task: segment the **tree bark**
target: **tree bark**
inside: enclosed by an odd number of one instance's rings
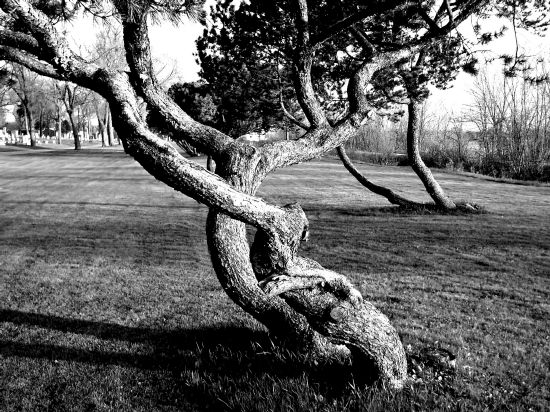
[[[411,98],[408,108],[407,149],[408,157],[412,168],[424,185],[428,193],[439,208],[446,210],[451,210],[456,208],[456,204],[446,195],[441,187],[434,177],[430,170],[424,163],[420,154],[419,145],[420,136],[418,131],[419,127],[419,120],[418,116],[419,110],[419,102]]]
[[[61,144],[62,134],[62,126],[61,109],[59,105],[59,104],[56,105],[57,111],[57,144]]]
[[[114,146],[113,129],[111,113],[109,106],[107,106],[105,114],[105,125],[107,133],[108,143],[109,146]]]
[[[372,182],[361,173],[353,164],[351,160],[347,155],[343,146],[340,146],[336,149],[340,159],[347,170],[366,188],[374,193],[384,197],[392,204],[408,208],[422,206],[422,204],[417,202],[411,201],[397,194],[390,189]]]
[[[372,365],[371,369],[359,373],[375,376],[392,388],[401,388],[406,380],[406,357],[399,337],[387,318],[370,303],[364,302],[359,291],[342,275],[325,269],[319,263],[298,256],[299,244],[309,236],[307,218],[297,203],[283,207],[292,217],[282,231],[272,228],[270,234],[260,228],[257,232],[252,247],[248,246],[244,224],[211,209],[207,227],[208,244],[214,267],[223,288],[238,305],[265,325],[277,336],[282,336],[301,353],[308,353],[308,358],[315,362],[344,363],[352,362],[356,365]],[[228,161],[219,164],[219,172],[237,189],[253,194],[261,182],[250,166],[255,164],[254,156],[237,151]]]
[[[318,262],[296,255],[300,239],[290,248],[291,256],[286,256],[272,246],[268,236],[261,231],[257,231],[251,251],[251,260],[261,287],[270,296],[280,295],[291,307],[307,319],[311,327],[333,345],[344,345],[351,353],[350,359],[360,374],[374,377],[393,389],[402,389],[407,377],[406,356],[398,335],[387,318],[370,303],[363,300],[360,292],[342,275],[323,268]],[[366,365],[369,370],[358,370]],[[340,360],[332,354],[334,362]],[[302,239],[308,237],[301,234]]]
[[[104,124],[102,120],[100,119],[99,112],[97,113],[98,123],[98,127],[101,138],[102,147],[106,147],[105,125]]]
[[[27,102],[23,100],[22,102],[24,113],[27,132],[29,134],[30,144],[31,147],[36,147],[36,138],[33,131],[33,118],[32,113],[29,107]]]

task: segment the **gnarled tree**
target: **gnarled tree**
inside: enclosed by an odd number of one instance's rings
[[[434,34],[430,42],[424,45],[419,53],[411,53],[410,58],[401,59],[393,64],[384,64],[373,75],[373,81],[367,93],[372,112],[390,114],[399,111],[400,106],[407,104],[412,113],[413,106],[408,104],[408,96],[414,96],[414,101],[419,101],[428,96],[428,83],[443,88],[455,77],[458,69],[471,57],[465,48],[460,34],[455,30],[441,32],[441,25],[461,23],[448,13],[445,4],[420,5],[416,11],[411,7],[396,9],[377,20],[360,20],[349,27],[341,35],[327,38],[317,50],[312,65],[312,74],[314,91],[330,121],[335,122],[344,116],[348,106],[345,87],[348,78],[365,59],[391,51],[397,47],[415,43],[419,31],[428,30]],[[268,104],[277,111],[285,114],[291,122],[305,130],[310,128],[302,110],[286,110],[296,107],[297,96],[292,84],[293,51],[291,47],[293,22],[290,16],[281,11],[286,8],[286,1],[262,2],[248,2],[236,8],[232,1],[224,0],[212,7],[211,17],[214,22],[197,42],[201,67],[201,75],[207,82],[214,95],[233,96],[238,90],[245,89],[247,94],[261,103],[254,114],[270,127],[278,127],[276,119],[264,116],[260,106]],[[454,208],[454,203],[448,199],[420,156],[417,128],[409,128],[408,150],[410,163],[438,207],[445,209]],[[376,184],[356,169],[343,147],[339,147],[338,153],[345,168],[369,190],[388,199],[393,204],[407,207],[420,206],[387,188]],[[317,26],[329,25],[335,17],[341,19],[354,12],[354,2],[328,2],[327,4],[310,6]],[[230,104],[230,110],[236,111],[235,107],[246,106],[239,97],[235,104]],[[220,114],[227,106],[222,99],[218,99]],[[278,23],[268,25],[263,22],[270,19]],[[246,81],[251,72],[255,81]],[[415,115],[411,113],[411,125]]]
[[[273,205],[254,195],[266,176],[276,169],[315,158],[341,145],[354,133],[371,109],[366,93],[376,73],[405,59],[440,36],[445,36],[456,24],[487,4],[485,0],[456,1],[454,10],[446,8],[447,2],[384,0],[347,2],[346,13],[341,16],[332,13],[333,2],[321,2],[314,6],[305,0],[290,0],[267,16],[264,24],[278,24],[277,14],[290,21],[287,52],[291,59],[297,99],[308,123],[308,130],[298,139],[266,143],[261,147],[253,147],[194,120],[169,98],[160,85],[153,70],[148,33],[148,18],[176,18],[202,5],[202,1],[114,0],[110,3],[87,1],[86,8],[98,14],[110,6],[122,24],[128,72],[104,67],[85,60],[73,52],[55,25],[55,19],[63,18],[63,8],[79,6],[79,2],[60,2],[57,8],[50,2],[26,0],[0,0],[2,23],[0,27],[0,58],[18,63],[40,74],[79,85],[97,92],[109,102],[114,125],[127,152],[157,179],[209,207],[206,231],[212,262],[222,287],[233,301],[287,342],[316,360],[331,360],[341,362],[365,358],[372,362],[381,381],[393,388],[401,388],[406,380],[406,357],[397,333],[387,318],[371,304],[363,300],[358,290],[342,275],[326,269],[316,262],[299,256],[299,245],[308,237],[308,219],[298,203],[284,206]],[[403,26],[403,30],[416,30],[416,35],[402,43],[356,56],[359,61],[349,73],[346,97],[348,110],[340,119],[329,119],[315,91],[312,69],[319,51],[329,39],[350,39],[349,32],[360,23],[365,30],[395,13],[403,13],[407,16],[429,15],[411,27]],[[171,130],[173,139],[185,142],[216,160],[216,175],[184,158],[176,149],[150,129],[140,108],[141,99],[158,115],[164,127]],[[247,241],[245,224],[258,229],[251,246]],[[447,13],[436,29],[429,24],[438,13]]]

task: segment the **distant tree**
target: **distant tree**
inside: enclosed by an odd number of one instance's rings
[[[79,119],[74,116],[80,116],[77,112],[76,114],[77,109],[85,104],[90,95],[90,91],[70,82],[65,82],[56,84],[59,97],[63,103],[70,123],[73,136],[75,150],[81,150],[81,143],[79,135]]]
[[[217,105],[208,85],[201,82],[193,82],[189,83],[178,83],[174,84],[168,89],[168,93],[173,100],[192,117],[196,120],[208,125],[215,127],[220,121]]]
[[[35,108],[36,113],[35,128],[39,133],[40,138],[50,134],[50,127],[56,120],[58,114],[57,111],[57,102],[55,98],[55,89],[49,80],[42,77],[40,84],[40,88],[37,92]]]
[[[40,83],[39,75],[25,67],[15,63],[13,63],[8,66],[3,68],[0,72],[0,82],[13,91],[17,97],[21,108],[24,121],[24,127],[29,136],[31,148],[37,145],[34,130],[34,112],[41,86]]]
[[[466,119],[475,124],[478,130],[477,138],[481,151],[481,159],[478,169],[487,174],[522,179],[535,179],[543,176],[543,171],[550,158],[550,81],[544,67],[536,76],[530,71],[525,71],[522,76],[513,78],[501,75],[491,78],[485,70],[477,76],[472,92],[475,102],[468,108]],[[461,141],[456,141],[456,146],[459,150]]]

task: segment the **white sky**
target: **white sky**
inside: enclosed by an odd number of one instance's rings
[[[196,53],[195,40],[202,34],[203,28],[199,23],[190,22],[178,27],[169,24],[151,27],[150,34],[151,45],[154,56],[162,60],[173,61],[177,66],[180,80],[185,81],[190,81],[197,80],[199,67],[196,62],[196,58],[193,53]]]
[[[475,77],[471,75],[461,72],[453,83],[452,88],[445,90],[434,90],[430,98],[430,107],[445,111],[459,115],[463,107],[472,102],[470,90],[473,88]],[[519,50],[519,54],[524,53],[530,56],[539,56],[544,57],[547,62],[550,55],[550,36],[542,37],[524,30],[519,29],[517,32]],[[515,54],[516,44],[512,29],[509,29],[504,36],[486,45],[480,46],[476,49],[485,51],[479,55],[480,66],[485,59],[494,58],[502,54],[508,54],[513,56]],[[497,74],[502,71],[502,65],[498,61],[487,66],[487,70],[491,73]],[[503,25],[502,21],[499,23],[493,23],[495,30]]]
[[[178,26],[168,23],[161,25],[155,25],[150,28],[151,45],[154,56],[171,65],[176,65],[178,75],[174,81],[192,81],[198,79],[198,67],[194,53],[196,53],[195,41],[202,32],[202,26],[195,22],[187,22]],[[445,90],[435,90],[430,98],[430,106],[439,111],[460,114],[462,107],[470,102],[470,91],[473,87],[474,77],[467,74],[461,73],[453,84],[452,88]],[[521,30],[517,32],[520,49],[531,55],[539,55],[550,56],[550,37],[541,37]],[[78,20],[70,30],[75,43],[94,44],[95,34],[99,27],[90,20]],[[511,30],[507,30],[509,34],[483,47],[490,51],[486,54],[495,56],[504,53],[513,55],[515,51],[515,41]],[[503,24],[494,23],[495,30]],[[494,64],[493,71],[499,70]]]

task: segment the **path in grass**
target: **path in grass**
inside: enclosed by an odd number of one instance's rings
[[[155,181],[120,150],[35,150],[0,147],[0,410],[184,410],[264,408],[270,410],[308,409],[339,410],[358,408],[390,410],[416,405],[425,410],[463,407],[467,410],[508,408],[542,410],[549,404],[550,256],[550,188],[504,184],[452,174],[435,173],[452,198],[474,201],[486,206],[490,213],[473,216],[399,214],[359,186],[335,160],[317,161],[282,170],[267,180],[259,195],[278,204],[300,201],[310,218],[312,238],[303,248],[305,254],[349,276],[374,303],[390,316],[412,353],[435,342],[457,354],[457,376],[448,384],[429,381],[428,376],[413,391],[396,396],[359,390],[315,374],[308,375],[273,348],[263,329],[231,304],[218,285],[209,263],[204,233],[206,208]],[[371,178],[417,200],[427,200],[419,181],[405,168],[359,165]]]

